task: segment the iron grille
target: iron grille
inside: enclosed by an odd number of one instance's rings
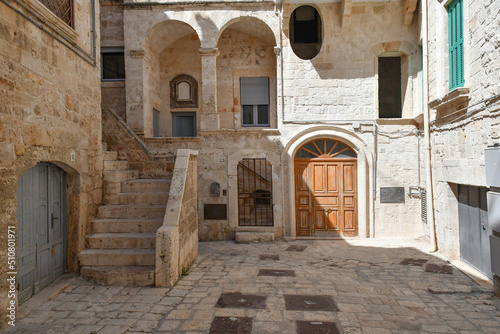
[[[428,224],[427,223],[427,212],[426,195],[426,191],[424,188],[420,188],[421,207],[421,215],[422,223]]]
[[[73,0],[39,0],[42,4],[50,10],[57,16],[67,24],[72,27],[73,25]]]
[[[272,173],[272,165],[265,159],[243,159],[238,165],[238,204],[239,226],[273,226]]]

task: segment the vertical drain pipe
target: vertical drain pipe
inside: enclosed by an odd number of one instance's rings
[[[426,187],[427,220],[429,228],[430,238],[430,252],[436,252],[438,249],[437,244],[433,205],[433,190],[432,177],[431,154],[430,129],[429,123],[430,121],[430,112],[428,104],[429,103],[428,62],[428,0],[422,0],[422,14],[423,60],[423,78],[424,112],[424,131],[425,165]]]

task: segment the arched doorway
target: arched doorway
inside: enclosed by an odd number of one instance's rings
[[[352,237],[358,235],[357,209],[357,155],[350,147],[339,141],[328,139],[315,139],[303,145],[297,152],[294,159],[295,183],[296,231],[298,236],[333,237]]]
[[[65,272],[67,253],[67,223],[66,174],[61,168],[49,163],[40,163],[25,172],[18,181],[16,218],[18,223],[18,232],[17,249],[18,264],[17,283],[19,287],[19,304],[28,299]]]

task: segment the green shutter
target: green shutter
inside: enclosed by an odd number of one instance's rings
[[[449,74],[450,90],[458,87],[462,87],[464,83],[464,70],[463,47],[463,19],[462,0],[453,0],[448,7],[449,38]]]

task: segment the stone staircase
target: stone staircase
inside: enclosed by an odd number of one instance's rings
[[[104,151],[104,162],[103,181],[104,193],[103,204],[98,210],[98,214],[91,226],[91,233],[86,238],[86,249],[79,254],[82,276],[101,284],[110,285],[123,285],[146,286],[154,285],[155,269],[155,232],[162,225],[170,186],[170,179],[140,179],[138,171],[130,170],[127,161],[118,160],[117,151]]]

